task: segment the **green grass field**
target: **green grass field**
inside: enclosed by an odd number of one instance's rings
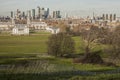
[[[7,35],[9,36],[0,36],[0,53],[43,53],[47,52],[46,41],[48,40],[48,36],[50,35],[37,35],[23,36],[11,36]]]
[[[47,51],[47,47],[46,43],[50,34],[46,33],[37,33],[27,36],[18,36],[4,35],[0,35],[0,53],[8,53],[12,54],[15,53],[13,54],[17,53],[16,54],[20,53],[23,54],[21,53],[25,54],[30,53],[28,54],[33,53],[31,54],[36,53],[46,53]],[[81,48],[80,50],[80,46],[82,46],[82,40],[81,42],[80,37],[73,37],[73,38],[75,41],[75,47],[76,53],[83,53],[83,51]]]
[[[17,67],[5,69],[5,70],[0,68],[0,72],[9,73],[9,74],[0,74],[0,80],[22,80],[20,79],[27,80],[33,80],[33,78],[37,78],[35,80],[73,80],[88,80],[92,79],[97,80],[93,77],[99,78],[99,75],[93,76],[88,76],[84,78],[84,76],[71,75],[59,76],[54,76],[52,77],[47,75],[47,78],[45,74],[45,76],[36,76],[36,74],[43,72],[60,72],[76,70],[89,71],[94,71],[98,72],[100,71],[115,70],[116,68],[117,67],[105,66],[89,64],[84,64],[78,63],[80,64],[73,63],[73,59],[72,58],[66,59],[68,58],[58,58],[51,56],[49,56],[45,53],[47,53],[47,47],[46,43],[50,35],[49,33],[39,32],[37,33],[35,33],[28,36],[13,36],[6,34],[5,35],[1,34],[0,35],[0,65],[13,65],[17,66]],[[75,43],[75,48],[76,54],[80,53],[80,54],[84,53],[83,46],[83,42],[79,36],[77,37],[71,37],[74,39]],[[103,47],[103,45],[99,46],[97,46],[95,50],[101,50]],[[117,76],[116,75],[112,76],[116,78],[120,78],[120,77]],[[100,80],[105,78],[105,76],[103,77],[102,78],[100,74]],[[10,74],[11,73],[15,73],[15,75]],[[24,77],[24,73],[26,74]],[[27,65],[27,66],[24,65],[28,64]],[[22,74],[21,75],[21,76],[18,75]],[[112,78],[112,77],[110,78],[111,80]],[[31,77],[32,76],[34,77]],[[109,80],[109,77],[108,79]]]

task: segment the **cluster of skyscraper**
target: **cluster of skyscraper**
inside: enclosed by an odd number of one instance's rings
[[[103,14],[102,17],[103,20],[107,20],[114,21],[116,20],[116,14],[112,14],[108,15],[109,14]]]
[[[24,11],[22,13],[18,8],[16,12],[11,11],[11,17],[10,15],[11,18],[20,19],[26,19],[27,17],[27,16]]]
[[[51,17],[49,8],[42,8],[38,6],[37,9],[36,11],[36,9],[28,10],[27,13],[23,12],[22,12],[18,9],[17,8],[17,12],[15,12],[11,11],[11,18],[15,17],[13,18],[18,19],[26,19],[28,14],[31,15],[29,17],[34,20],[35,19],[43,19],[56,18],[61,18],[60,11],[53,11],[53,13]]]
[[[61,18],[60,11],[53,11],[53,18]]]

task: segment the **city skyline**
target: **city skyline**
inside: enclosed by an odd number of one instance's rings
[[[68,13],[69,15],[78,16],[76,15],[85,16],[91,16],[94,11],[95,13],[95,14],[99,15],[105,13],[106,15],[106,13],[110,14],[111,13],[116,13],[119,17],[120,15],[120,8],[119,10],[120,4],[119,6],[120,0],[68,0],[70,1],[66,0],[19,0],[21,1],[17,0],[0,0],[1,1],[0,6],[0,16],[9,15],[10,15],[10,11],[16,11],[16,9],[19,9],[23,11],[34,9],[36,9],[36,6],[45,7],[50,8],[50,11],[57,10],[58,10],[62,11],[63,15],[64,13]]]

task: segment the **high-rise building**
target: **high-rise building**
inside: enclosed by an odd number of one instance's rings
[[[32,9],[32,19],[35,19],[35,9]]]
[[[60,11],[53,11],[53,18],[61,18]]]
[[[61,18],[60,11],[57,11],[57,18]]]
[[[105,14],[103,14],[102,17],[103,20],[105,20]]]
[[[45,8],[42,8],[41,11],[41,17],[39,18],[44,19],[45,17]]]
[[[11,18],[15,17],[14,16],[14,14],[12,10],[11,12]]]
[[[106,14],[106,20],[108,20],[108,14]]]
[[[41,14],[40,16],[41,10],[41,9],[38,5],[37,9],[38,7],[38,13],[37,18],[40,19]]]
[[[56,18],[56,11],[53,11],[53,18]]]
[[[110,16],[110,20],[112,23],[113,18],[111,13]]]
[[[29,11],[30,19],[32,16],[31,10],[30,9]]]
[[[20,13],[21,13],[18,8],[17,11],[16,18],[19,19],[20,19],[21,15]]]
[[[30,11],[27,11],[27,24],[30,25]]]
[[[19,9],[17,9],[17,17],[19,14]]]
[[[44,17],[46,20],[48,18],[49,14],[49,8],[45,8]]]
[[[116,14],[114,14],[113,19],[114,20],[116,20]]]
[[[23,12],[22,15],[23,18],[25,18],[25,12]]]

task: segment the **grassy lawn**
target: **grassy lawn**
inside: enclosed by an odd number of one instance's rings
[[[20,54],[24,53],[23,54],[33,53],[31,54],[36,53],[46,53],[47,51],[47,47],[46,43],[48,39],[48,37],[51,35],[47,32],[45,33],[41,32],[37,32],[37,33],[32,34],[28,36],[18,36],[4,35],[0,35],[0,55],[1,53],[5,53],[16,54],[14,53],[19,54],[20,52]],[[82,53],[84,52],[83,49],[82,49],[79,47],[83,45],[82,43],[82,39],[81,41],[80,37],[73,37],[73,38],[75,41],[75,47],[76,53]]]
[[[45,54],[47,53],[47,47],[46,43],[48,39],[48,37],[51,35],[47,32],[39,32],[32,34],[28,36],[17,36],[5,35],[7,34],[3,35],[0,35],[0,61],[1,65],[3,63],[9,63],[13,61],[13,62],[16,61],[16,58],[25,58],[23,57],[32,58],[30,57],[34,58],[32,57],[36,58],[36,55]],[[84,52],[83,47],[82,49],[83,45],[84,47],[82,39],[78,36],[79,37],[71,37],[74,39],[75,43],[75,50],[77,54],[79,53],[83,54]],[[78,69],[80,69],[85,68],[82,70],[91,70],[91,68],[96,70],[96,65],[95,67],[93,66],[88,64],[88,65],[87,65],[78,64],[74,66]],[[99,46],[97,46],[95,50],[99,50],[103,48],[103,45]],[[97,69],[99,69],[99,67],[97,64]],[[89,68],[85,67],[88,66],[89,66]],[[73,65],[75,64],[72,64],[69,66]],[[7,57],[8,59],[8,60],[6,59]],[[72,62],[71,60],[70,62]],[[60,63],[59,61],[58,63]]]
[[[0,36],[0,53],[18,53],[16,54],[21,53],[46,53],[47,52],[46,48],[47,49],[46,45],[46,41],[48,40],[49,35],[32,35],[28,36]]]
[[[42,32],[38,32],[27,36],[18,36],[4,35],[0,35],[0,65],[14,65],[14,67],[6,70],[0,69],[0,72],[3,72],[18,73],[14,75],[10,74],[6,75],[2,74],[0,74],[0,80],[22,80],[20,79],[27,80],[33,80],[33,78],[36,80],[89,80],[89,78],[92,80],[96,80],[96,79],[93,78],[101,78],[97,80],[101,80],[105,78],[105,74],[102,78],[102,75],[92,76],[88,77],[90,76],[85,77],[83,76],[70,75],[60,76],[54,76],[52,77],[47,75],[43,76],[35,75],[35,74],[43,72],[55,72],[70,71],[74,70],[89,71],[95,71],[97,72],[102,71],[113,70],[117,68],[115,67],[103,66],[99,65],[85,64],[78,63],[80,64],[73,63],[73,59],[71,58],[68,59],[64,58],[58,58],[51,56],[49,56],[45,53],[47,53],[47,47],[46,42],[51,34]],[[80,37],[72,37],[75,41],[75,50],[77,54],[80,53],[84,53],[83,46],[83,42]],[[97,51],[102,49],[104,45],[99,45],[101,46],[98,46],[93,50]],[[113,75],[113,77],[115,76],[115,78],[120,78],[120,77],[117,76],[119,75]],[[110,75],[106,75],[106,76],[111,77],[110,79],[112,79],[112,77]],[[25,73],[26,75],[21,74],[21,73]],[[31,74],[28,74],[29,73]],[[32,76],[34,77],[31,77]],[[109,80],[109,77],[108,79]]]
[[[7,72],[7,74],[0,74],[0,79],[3,80],[22,80],[20,79],[27,80],[110,80],[114,78],[116,80],[116,79],[119,80],[120,78],[119,76],[120,74],[100,74],[99,76],[99,74],[91,76],[85,75],[81,75],[83,74],[79,75],[73,74],[72,70],[73,72],[74,70],[89,71],[96,71],[94,72],[102,71],[113,70],[116,68],[114,67],[110,67],[98,65],[86,64],[78,64],[72,63],[72,59],[56,58],[51,56],[47,58],[45,57],[24,58],[11,58],[14,60],[10,62],[12,63],[10,64],[15,64],[20,66],[14,67],[9,68],[11,69],[2,70],[4,69],[0,70],[0,72],[5,73]],[[63,73],[65,75],[60,75]],[[10,61],[9,58],[8,61]],[[27,66],[24,65],[27,64]]]

